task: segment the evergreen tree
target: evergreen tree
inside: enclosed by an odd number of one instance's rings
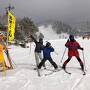
[[[16,28],[15,37],[16,39],[20,40],[24,40],[29,38],[30,34],[35,34],[38,30],[38,29],[34,23],[30,18],[26,17],[25,17],[22,19],[17,20]]]

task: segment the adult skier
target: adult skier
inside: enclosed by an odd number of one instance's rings
[[[4,69],[9,69],[8,68],[8,66],[6,66],[6,63],[4,57],[4,52],[2,52],[6,49],[0,42],[0,66],[2,66],[3,67],[3,70],[0,71],[4,71]]]
[[[45,63],[47,60],[53,65],[56,70],[58,67],[57,65],[53,60],[50,54],[52,53],[50,52],[54,52],[54,49],[51,45],[51,43],[47,42],[45,47],[43,47],[43,59],[38,66],[38,69],[42,69],[41,68]]]
[[[63,64],[62,68],[65,70],[66,68],[67,63],[70,61],[73,56],[75,56],[80,64],[82,70],[84,73],[84,66],[82,60],[80,58],[79,54],[78,49],[83,50],[83,49],[79,44],[74,38],[74,35],[70,35],[69,38],[70,39],[66,42],[65,46],[68,48],[68,58]]]
[[[35,43],[36,44],[35,51],[35,56],[37,67],[39,64],[39,59],[42,60],[43,59],[42,52],[42,48],[44,47],[43,43],[43,39],[41,37],[38,42],[32,35],[30,36]],[[43,65],[44,69],[46,69],[45,64]]]
[[[13,69],[12,63],[8,52],[8,48],[6,46],[4,40],[6,38],[2,35],[0,35],[0,45],[2,45],[3,46],[5,50],[3,51],[6,53],[10,66],[10,67],[7,66],[5,62],[5,66],[9,69]]]

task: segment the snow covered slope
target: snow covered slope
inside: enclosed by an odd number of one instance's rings
[[[59,36],[53,31],[55,30],[53,30],[51,25],[46,26],[48,27],[41,26],[39,27],[39,31],[44,35],[44,39],[50,40],[50,39],[54,40],[52,39],[59,39]]]
[[[34,46],[33,42],[31,45],[31,49],[29,48],[22,48],[18,46],[9,46],[13,49],[9,49],[12,60],[14,67],[14,69],[12,70],[8,70],[6,73],[6,77],[2,77],[2,73],[0,71],[0,90],[90,90],[90,52],[89,54],[90,48],[90,41],[88,40],[77,39],[80,43],[80,45],[84,47],[85,63],[87,70],[87,75],[85,76],[83,76],[81,70],[77,68],[80,68],[79,64],[75,58],[73,58],[67,66],[67,70],[73,74],[70,75],[66,74],[63,70],[54,73],[48,76],[44,76],[44,74],[47,74],[52,72],[50,71],[44,70],[40,70],[42,77],[38,77],[37,75],[37,71],[33,70],[33,69],[35,66],[34,50]],[[65,49],[64,43],[65,45],[66,40],[62,39],[59,40],[50,40],[50,41],[55,49],[55,51],[59,54],[57,55],[56,53],[52,53],[53,60],[59,65],[61,65],[67,58],[67,49],[64,58],[62,63],[61,63],[60,62],[61,58]],[[48,61],[46,63],[46,67],[53,70],[54,69]],[[78,51],[80,52],[80,56],[83,61],[82,51]]]

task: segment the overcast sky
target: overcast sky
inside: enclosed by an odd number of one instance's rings
[[[14,10],[16,17],[22,17],[26,16],[30,17],[35,21],[41,21],[51,19],[61,20],[67,22],[76,22],[90,20],[90,0],[0,0],[0,13],[4,13],[4,9],[7,5],[8,7],[9,2],[11,2],[11,4],[15,6],[15,10]]]

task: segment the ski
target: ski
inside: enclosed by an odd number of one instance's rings
[[[62,68],[64,71],[66,73],[70,75],[71,75],[71,73],[67,71],[67,70],[62,67]]]
[[[61,71],[63,69],[59,68],[61,69],[53,70],[49,70],[52,72],[45,74],[44,75],[44,76],[48,76],[53,74],[53,73]]]
[[[65,72],[66,73],[70,75],[71,75],[71,73],[63,69]]]
[[[58,72],[62,70],[66,73],[70,75],[73,73],[69,72],[61,67],[60,65],[59,68],[57,70],[47,69],[49,68],[43,69],[40,70],[52,71],[46,74],[43,75],[45,76],[47,76],[51,75],[56,72]],[[44,76],[39,74],[41,73],[39,72],[41,71],[37,70],[37,68],[35,68],[33,69],[38,71],[38,76]],[[81,75],[86,75],[86,72],[85,71],[81,71],[84,73]]]
[[[66,70],[64,70],[65,72],[66,73],[71,75],[73,73],[71,73]],[[86,73],[87,72],[83,71],[83,75],[86,75]]]
[[[72,75],[70,74],[73,74],[69,72],[65,70],[64,69],[65,73]],[[83,75],[86,75],[86,72],[83,72]]]
[[[62,68],[61,68],[57,70],[53,70],[49,73],[44,75],[46,76],[51,75],[56,72],[58,72],[62,70],[66,71],[64,72],[66,73],[70,75],[71,75],[71,73],[67,71]]]

